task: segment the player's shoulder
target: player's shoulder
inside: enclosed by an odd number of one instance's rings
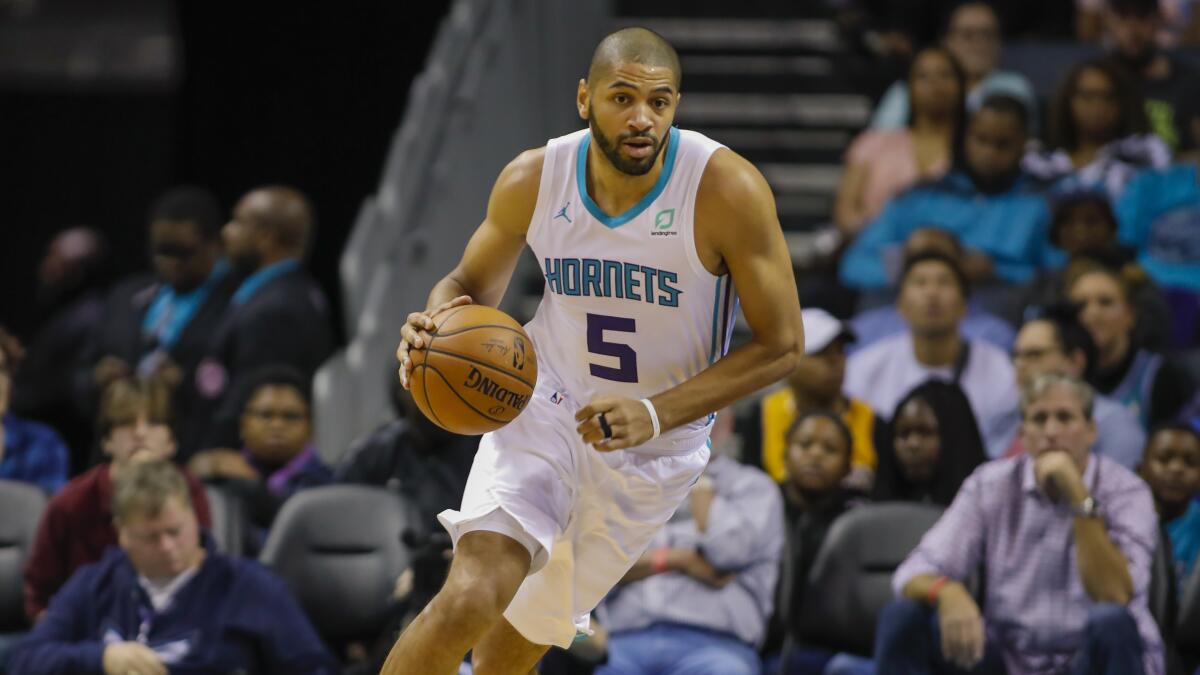
[[[721,147],[714,151],[706,164],[697,191],[698,212],[708,209],[731,209],[737,211],[744,211],[750,206],[772,200],[771,189],[760,171],[749,161],[729,148]]]
[[[502,188],[509,191],[517,192],[531,190],[536,194],[541,178],[546,151],[546,146],[524,150],[508,163],[501,172],[497,182],[497,188]]]
[[[515,232],[523,233],[535,211],[542,174],[542,169],[546,151],[546,147],[539,147],[522,152],[509,162],[500,173],[493,188],[489,203],[489,219]]]

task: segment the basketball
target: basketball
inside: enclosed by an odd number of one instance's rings
[[[531,340],[520,325],[505,313],[489,306],[468,305],[449,309],[432,317],[436,327],[430,334],[431,340],[425,349],[410,350],[412,364],[411,391],[417,406],[429,420],[446,430],[463,435],[477,435],[498,429],[517,417],[527,406],[536,385],[538,366]]]

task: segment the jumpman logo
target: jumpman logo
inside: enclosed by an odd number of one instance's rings
[[[569,200],[559,211],[556,216],[552,219],[564,218],[568,223],[572,223],[571,218],[567,214],[567,210],[569,206],[570,202]]]

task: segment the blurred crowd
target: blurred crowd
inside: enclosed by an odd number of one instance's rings
[[[1200,68],[1176,51],[1200,40],[1200,3],[1183,0],[1077,0],[1074,29],[1079,39],[1101,42],[1106,53],[1068,67],[1053,100],[1040,100],[1024,73],[1000,70],[1001,18],[988,2],[955,3],[936,40],[908,30],[898,3],[843,2],[845,14],[870,17],[875,52],[910,56],[907,76],[887,88],[867,128],[850,144],[828,229],[826,257],[797,272],[804,307],[805,354],[788,380],[718,417],[710,466],[678,513],[596,613],[593,633],[545,659],[543,673],[653,674],[1024,673],[1192,674],[1200,664],[1200,188]],[[308,197],[278,184],[250,190],[226,213],[202,186],[175,187],[149,205],[145,227],[151,270],[108,284],[113,251],[94,230],[76,226],[55,235],[39,268],[40,329],[22,338],[0,331],[0,487],[45,495],[20,580],[25,622],[0,635],[0,664],[13,673],[374,673],[395,636],[438,588],[452,552],[435,516],[459,503],[477,440],[448,434],[426,421],[383,365],[396,417],[346,449],[313,446],[313,374],[334,349],[333,316],[304,264],[316,224]],[[288,501],[336,484],[390,491],[412,506],[414,527],[400,534],[410,557],[383,594],[387,610],[368,631],[332,637],[267,554]],[[239,526],[223,528],[232,503]]]

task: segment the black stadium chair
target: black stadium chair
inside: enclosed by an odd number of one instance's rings
[[[341,645],[350,641],[374,638],[388,617],[389,602],[397,576],[411,564],[411,554],[402,541],[405,532],[419,526],[419,518],[415,509],[397,495],[382,488],[354,485],[334,485],[301,491],[286,501],[273,525],[259,560],[284,579],[324,640],[331,645]]]
[[[247,516],[245,504],[241,497],[217,485],[205,483],[205,492],[208,502],[212,525],[211,532],[220,552],[238,557],[244,553],[247,524]]]
[[[27,626],[23,605],[23,570],[36,534],[37,527],[48,500],[44,492],[38,487],[28,483],[0,480],[0,573],[0,633],[24,630]]]
[[[797,613],[805,643],[828,649],[868,656],[872,653],[877,616],[894,597],[891,587],[892,573],[916,546],[925,532],[935,523],[942,513],[942,507],[904,502],[892,502],[865,505],[852,509],[835,522],[827,536],[809,574],[803,605]]]
[[[1196,567],[1192,572],[1184,587],[1175,628],[1175,644],[1189,674],[1200,667],[1200,567]]]

